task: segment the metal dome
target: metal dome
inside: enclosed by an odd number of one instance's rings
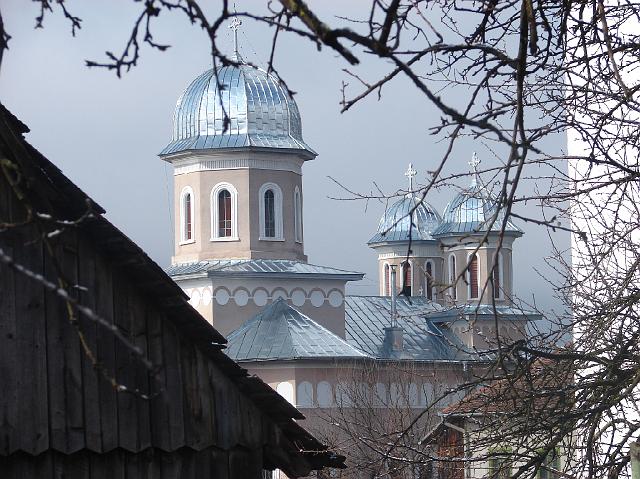
[[[432,206],[419,198],[412,195],[406,195],[389,207],[381,218],[379,224],[376,234],[369,240],[368,244],[409,241],[434,240],[432,232],[439,224],[441,220],[440,216]]]
[[[497,201],[489,195],[483,187],[474,181],[471,187],[457,194],[455,198],[447,205],[444,212],[442,222],[432,233],[434,237],[438,237],[463,234],[483,233],[487,231],[487,227],[493,218],[497,207]],[[490,231],[500,231],[504,221],[504,212],[500,210]],[[519,236],[523,233],[516,225],[508,221],[504,232]]]
[[[168,155],[187,150],[196,150],[253,147],[299,150],[305,152],[311,158],[317,155],[303,140],[300,114],[295,102],[278,80],[263,70],[244,64],[223,67],[218,69],[217,80],[213,69],[204,72],[191,83],[178,100],[174,113],[172,142],[161,151],[160,155]],[[224,131],[224,111],[231,122]],[[222,87],[218,88],[218,81]]]

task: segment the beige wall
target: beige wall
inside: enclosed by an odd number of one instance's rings
[[[193,262],[208,259],[234,258],[286,259],[306,261],[302,242],[295,242],[294,201],[294,192],[297,185],[301,194],[301,202],[304,202],[301,173],[296,170],[241,167],[224,169],[190,171],[180,172],[174,176],[174,209],[175,253],[173,263]],[[222,182],[227,182],[234,186],[237,191],[237,241],[212,241],[212,225],[211,194],[214,186]],[[260,240],[260,225],[259,190],[262,185],[269,182],[277,184],[282,191],[282,210],[284,241]],[[193,188],[195,199],[194,243],[181,244],[180,196],[186,186]],[[270,153],[268,165],[277,167],[277,162]],[[256,162],[262,155],[255,152],[250,159]],[[189,157],[173,163],[177,166],[189,160]],[[285,155],[287,161],[291,162],[290,155]],[[298,171],[303,161],[298,160]],[[229,157],[233,159],[233,153],[227,153]]]

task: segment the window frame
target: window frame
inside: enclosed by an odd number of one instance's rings
[[[269,182],[262,185],[258,191],[259,199],[259,215],[260,219],[259,224],[259,241],[285,241],[283,225],[283,197],[281,188],[277,184]],[[274,197],[274,207],[275,237],[269,237],[265,236],[266,219],[265,216],[265,195],[268,190],[272,190]]]
[[[391,267],[389,262],[384,262],[383,267],[383,296],[391,296]]]
[[[457,300],[457,286],[456,282],[457,274],[457,261],[455,253],[450,253],[448,258],[448,262],[449,284],[450,284],[449,289],[450,295],[453,300]]]
[[[470,300],[476,300],[480,298],[480,273],[479,258],[477,252],[475,253],[469,253],[467,256],[467,281],[468,279],[467,298]],[[477,264],[475,266],[476,270],[475,293],[475,297],[473,294],[473,287],[471,265],[474,257]]]
[[[427,260],[424,265],[425,277],[425,297],[431,301],[433,301],[435,296],[434,293],[435,266],[433,260]]]
[[[497,264],[498,272],[498,288],[496,289],[494,284],[492,281],[493,298],[499,300],[503,300],[505,296],[504,292],[505,282],[504,267],[503,256],[503,252],[499,251],[494,253],[492,260],[492,268],[495,263],[495,255],[498,254],[498,266]]]
[[[297,185],[294,191],[294,238],[297,243],[303,243],[303,233],[302,210],[302,197],[300,189]]]
[[[239,241],[237,219],[237,198],[238,196],[236,188],[231,184],[227,182],[220,182],[213,187],[210,194],[211,224],[211,234],[210,241],[215,242]],[[219,221],[219,195],[222,190],[226,190],[230,193],[231,199],[231,236],[220,236]]]
[[[180,197],[180,214],[179,218],[180,222],[180,239],[179,244],[183,245],[195,243],[195,227],[196,223],[195,218],[195,196],[192,187],[186,186],[181,190]],[[190,196],[190,203],[191,227],[191,237],[186,239],[186,229],[185,206],[185,201],[187,196]]]

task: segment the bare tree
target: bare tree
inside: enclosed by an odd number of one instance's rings
[[[428,182],[416,192],[424,198],[434,188],[465,173],[443,174],[457,142],[464,136],[480,139],[497,152],[501,164],[479,173],[495,184],[495,213],[486,226],[499,225],[503,231],[511,218],[552,229],[566,229],[573,234],[573,265],[568,262],[564,251],[552,251],[548,260],[564,279],[555,286],[571,311],[567,317],[549,318],[551,331],[534,332],[524,341],[495,340],[494,364],[466,385],[471,390],[496,384],[496,389],[511,406],[505,414],[475,406],[485,419],[476,423],[476,438],[500,434],[502,444],[519,455],[513,477],[532,477],[548,465],[548,459],[560,444],[569,449],[562,474],[568,477],[616,477],[628,475],[628,444],[639,436],[638,383],[640,377],[638,259],[638,160],[639,122],[638,87],[640,5],[637,1],[569,0],[554,2],[539,0],[437,0],[374,0],[362,3],[362,13],[356,18],[322,18],[303,0],[282,0],[235,11],[223,0],[218,11],[209,16],[197,0],[148,0],[140,4],[140,13],[120,53],[107,53],[106,60],[88,62],[88,66],[109,68],[120,75],[136,65],[144,47],[166,49],[153,35],[154,20],[160,15],[178,13],[208,33],[214,65],[234,63],[217,46],[218,31],[233,16],[269,25],[273,30],[269,69],[277,73],[277,53],[282,35],[290,35],[339,54],[351,81],[342,90],[342,112],[346,112],[371,95],[382,98],[386,86],[402,77],[410,79],[417,94],[438,109],[442,119],[430,132],[449,144]],[[73,33],[82,23],[67,9],[64,1],[39,0],[36,26],[43,26],[47,15],[56,9],[68,19]],[[386,74],[366,79],[356,69],[362,56],[372,56],[388,67]],[[559,133],[569,134],[573,150],[561,155],[545,150],[545,140]],[[0,54],[8,45],[10,27],[0,21]],[[521,186],[525,178],[545,189],[534,194],[523,194]],[[389,459],[400,445],[381,436]],[[493,394],[484,394],[484,405],[497,401]],[[402,437],[410,437],[414,423],[408,423]],[[18,165],[4,164],[6,173]],[[454,281],[464,281],[465,269]],[[523,211],[522,204],[538,206]]]

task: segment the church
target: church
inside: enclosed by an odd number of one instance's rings
[[[380,290],[377,296],[346,295],[346,283],[360,281],[364,274],[315,264],[305,255],[303,168],[308,161],[316,161],[318,153],[304,141],[300,111],[285,87],[272,75],[243,61],[236,48],[233,64],[205,72],[191,82],[176,103],[172,138],[159,157],[173,166],[174,190],[175,252],[167,272],[190,297],[190,304],[230,341],[226,354],[262,379],[305,414],[312,425],[323,411],[346,406],[357,407],[344,386],[350,379],[363,386],[362,374],[356,382],[354,372],[379,371],[367,388],[379,409],[397,403],[417,410],[437,401],[447,405],[446,393],[467,380],[471,364],[482,362],[499,337],[514,339],[525,336],[528,322],[540,317],[514,305],[512,248],[523,232],[509,221],[502,233],[504,218],[476,172],[478,161],[474,154],[470,186],[454,194],[442,215],[414,190],[415,168],[408,166],[409,190],[387,208],[367,245],[377,253]],[[402,383],[398,379],[398,364],[421,373]]]

